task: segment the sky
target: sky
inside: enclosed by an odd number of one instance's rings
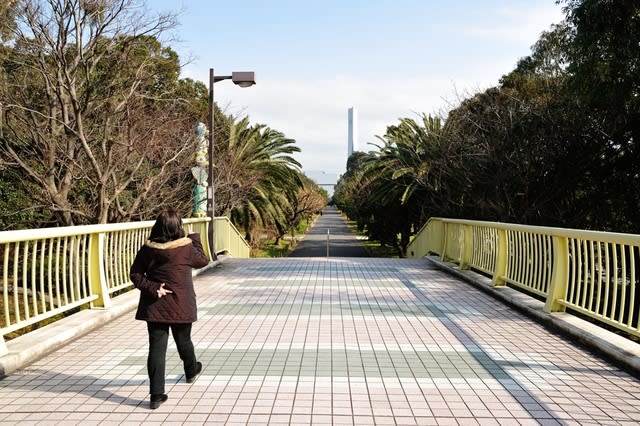
[[[214,101],[227,113],[241,117],[248,116],[252,124],[264,124],[294,140],[301,151],[294,156],[304,170],[340,174],[346,170],[348,131],[348,109],[352,107],[357,111],[357,149],[364,152],[376,150],[388,126],[398,124],[401,118],[418,118],[423,114],[444,116],[473,94],[498,84],[500,78],[514,69],[519,59],[529,55],[540,34],[563,19],[562,7],[553,0],[306,0],[245,0],[236,2],[227,0],[147,0],[147,6],[154,12],[179,12],[178,25],[165,42],[178,53],[183,64],[182,75],[209,84],[209,69],[213,68],[216,75],[229,75],[234,71],[255,71],[257,85],[243,89],[228,80],[214,84]]]

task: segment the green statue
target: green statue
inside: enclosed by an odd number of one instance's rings
[[[207,198],[206,189],[208,185],[207,178],[208,178],[207,167],[209,164],[208,159],[208,129],[204,123],[199,122],[196,126],[196,131],[197,145],[195,153],[195,160],[196,166],[191,168],[192,174],[196,181],[193,188],[192,195],[193,206],[192,217],[206,217]]]

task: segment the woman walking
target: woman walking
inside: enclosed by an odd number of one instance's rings
[[[140,291],[140,298],[135,318],[147,322],[149,345],[147,368],[150,381],[150,408],[155,409],[168,399],[165,389],[165,368],[168,339],[170,329],[183,365],[187,383],[192,383],[202,370],[202,364],[197,361],[191,337],[192,323],[197,320],[197,307],[191,269],[207,266],[208,260],[201,245],[199,233],[185,236],[180,215],[174,209],[161,212],[152,228],[149,238],[138,252],[130,270],[130,279]]]

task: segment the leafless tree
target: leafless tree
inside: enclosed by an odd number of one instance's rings
[[[188,160],[193,148],[193,127],[197,118],[188,114],[189,106],[175,93],[179,72],[178,56],[159,41],[176,23],[176,16],[171,14],[151,14],[139,0],[19,0],[16,9],[16,25],[12,29],[10,41],[2,47],[0,85],[3,101],[0,140],[0,151],[4,166],[17,170],[38,190],[31,193],[34,204],[51,211],[56,224],[102,223],[144,216],[146,211],[157,207],[159,201],[188,188]]]

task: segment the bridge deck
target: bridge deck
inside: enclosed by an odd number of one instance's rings
[[[134,320],[132,311],[0,381],[0,423],[85,424],[109,423],[242,424],[635,424],[640,418],[640,380],[514,310],[481,291],[437,269],[426,260],[347,258],[291,258],[273,259],[229,260],[196,278],[200,319],[194,326],[194,344],[205,369],[195,383],[186,385],[176,349],[171,343],[168,356],[167,402],[156,410],[148,410],[146,366],[147,338],[145,323]]]

